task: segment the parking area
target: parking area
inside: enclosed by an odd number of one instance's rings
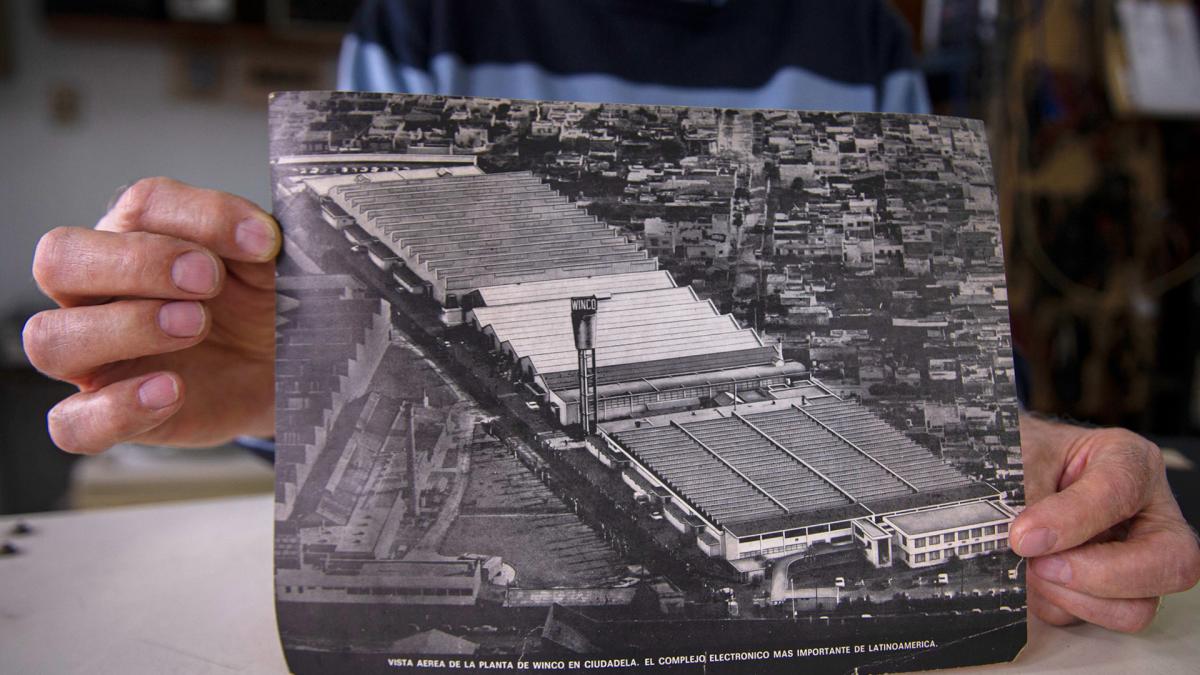
[[[850,551],[823,559],[818,558],[814,566],[806,566],[804,560],[795,561],[790,570],[793,587],[835,587],[841,579],[842,593],[849,596],[882,600],[890,598],[897,593],[923,598],[994,595],[1024,585],[1023,570],[1018,568],[1019,557],[1010,552],[1006,552],[962,560],[957,560],[930,568],[911,569],[901,564],[888,568],[874,568],[862,558],[862,562],[848,560]],[[1018,580],[1009,579],[1009,570],[1018,569]]]
[[[498,443],[475,446],[472,452],[472,465],[467,490],[463,497],[460,513],[471,515],[488,514],[506,514],[567,513],[565,505],[537,479],[529,469],[518,461],[507,447]]]
[[[478,554],[500,556],[517,570],[517,585],[528,588],[567,586],[587,587],[613,581],[621,576],[623,568],[619,557],[598,534],[586,525],[502,444],[481,445],[472,450],[471,474],[459,513],[442,543],[439,552],[445,555]]]

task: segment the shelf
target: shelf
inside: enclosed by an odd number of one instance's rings
[[[238,23],[210,24],[146,19],[59,15],[45,18],[47,31],[57,37],[82,40],[163,42],[171,44],[199,45],[229,47],[249,47],[285,50],[304,50],[310,53],[315,49],[335,56],[344,33],[329,29],[299,29],[282,33],[273,30],[264,24]]]

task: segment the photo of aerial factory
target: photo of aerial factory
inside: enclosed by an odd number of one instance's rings
[[[286,241],[278,279],[276,581],[280,625],[290,659],[317,659],[321,653],[534,656],[611,653],[686,654],[693,648],[819,645],[838,641],[925,640],[929,648],[871,657],[883,669],[930,667],[972,648],[996,657],[1024,640],[1024,568],[1008,546],[1008,525],[1024,503],[1003,263],[986,142],[981,124],[935,117],[731,110],[344,93],[276,96],[271,105],[274,185]]]

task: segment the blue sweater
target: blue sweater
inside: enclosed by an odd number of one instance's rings
[[[778,108],[925,113],[930,108],[924,82],[915,65],[908,28],[884,0],[452,0],[366,0],[344,42],[338,74],[338,88],[371,91],[746,108]]]

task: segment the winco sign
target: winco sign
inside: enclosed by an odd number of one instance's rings
[[[598,298],[594,295],[584,297],[571,297],[571,317],[576,350],[595,349],[596,317],[598,306]]]

